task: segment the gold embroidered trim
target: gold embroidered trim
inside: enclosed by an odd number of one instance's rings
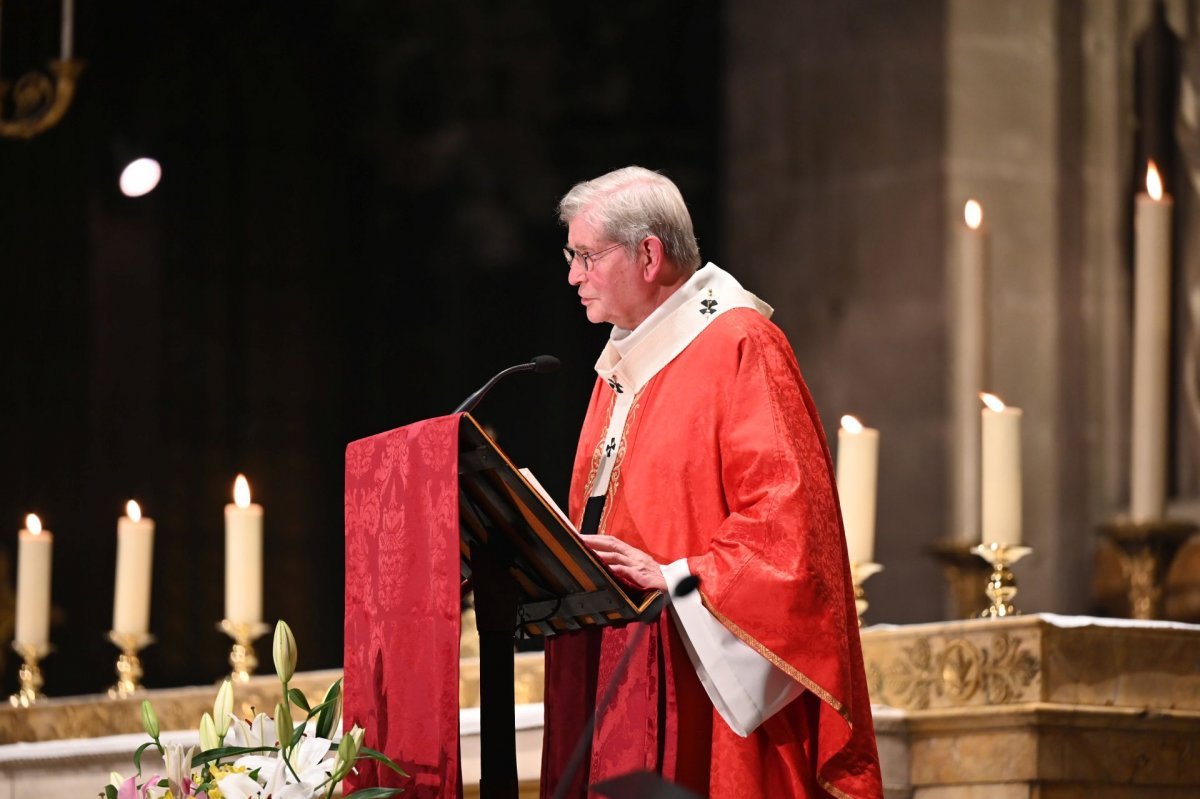
[[[642,395],[641,389],[635,395],[626,416],[621,435],[620,445],[617,451],[611,472],[604,505],[597,532],[605,535],[606,525],[611,510],[614,505],[614,499],[619,486],[623,461],[625,455],[628,435],[631,424],[636,415]]]
[[[617,395],[613,392],[604,424],[604,431],[594,450],[589,473],[579,512],[579,517],[575,522],[576,529],[582,531],[583,519],[586,512],[586,507],[597,477],[601,460],[601,454],[616,401]]]
[[[740,639],[777,667],[833,708],[853,730],[853,722],[845,706],[827,691],[774,653],[725,616],[711,604],[705,591],[699,590],[703,604],[708,611]]]
[[[842,791],[818,775],[817,779],[822,788],[826,791],[839,799],[854,799],[854,797]]]

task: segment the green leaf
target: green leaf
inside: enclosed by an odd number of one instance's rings
[[[342,678],[338,678],[327,691],[322,704],[325,705],[318,718],[316,732],[317,737],[329,739],[335,723],[334,710],[341,695],[342,687]]]
[[[293,704],[305,711],[306,714],[311,713],[309,705],[303,692],[296,688],[291,688],[288,692],[288,696]]]
[[[385,788],[378,787],[374,788],[367,788],[356,791],[343,799],[383,799],[402,793],[403,789],[393,788]]]
[[[141,775],[141,759],[144,752],[147,748],[154,745],[154,741],[150,741],[143,744],[136,749],[133,758],[133,762],[138,774]]]
[[[163,787],[165,788],[170,786],[170,782],[167,778],[163,778],[157,783],[157,787]]]
[[[405,777],[409,776],[402,768],[386,755],[365,745],[360,747],[359,752],[360,757],[367,757],[379,761],[400,775]]]
[[[118,789],[114,786],[110,784],[110,785],[105,786],[104,795],[106,799],[117,799],[118,793]]]
[[[194,755],[192,763],[193,767],[197,767],[203,764],[223,758],[264,752],[277,752],[278,748],[274,746],[264,746],[262,747],[224,747],[210,750]]]
[[[261,768],[256,768],[250,772],[249,772],[248,776],[254,781],[258,781]]]

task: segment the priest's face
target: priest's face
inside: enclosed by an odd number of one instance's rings
[[[569,223],[567,247],[577,253],[569,268],[569,283],[576,287],[589,321],[596,323],[610,323],[622,328],[633,329],[654,309],[653,288],[642,277],[642,271],[625,248],[606,237],[601,227],[593,225],[585,211]],[[589,254],[590,269],[584,269],[584,254]]]

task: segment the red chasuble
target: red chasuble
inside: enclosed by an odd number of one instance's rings
[[[853,590],[830,459],[818,416],[784,334],[754,309],[738,308],[714,317],[686,348],[636,390],[609,482],[599,532],[622,538],[664,564],[686,557],[690,571],[701,578],[702,603],[727,629],[802,686],[805,693],[742,739],[715,712],[667,614],[650,630],[618,688],[614,704],[601,712],[583,775],[569,796],[584,797],[582,786],[644,767],[710,797],[882,797],[882,789],[857,625]],[[558,783],[569,754],[632,630],[610,628],[599,633],[573,633],[549,640],[547,655],[547,708],[542,791],[548,797]],[[574,465],[570,514],[578,524],[600,461],[618,385],[598,379],[587,412]]]

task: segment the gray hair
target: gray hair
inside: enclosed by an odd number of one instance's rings
[[[629,166],[577,184],[563,197],[558,206],[559,220],[567,226],[579,215],[586,214],[612,241],[620,243],[632,254],[637,246],[649,235],[656,236],[663,244],[665,254],[675,265],[686,271],[693,271],[700,266],[700,254],[688,209],[676,185],[662,174],[637,166]]]

